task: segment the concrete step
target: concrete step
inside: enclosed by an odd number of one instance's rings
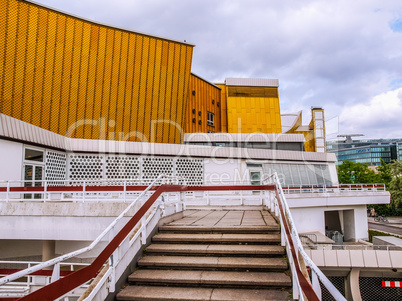
[[[144,257],[137,262],[138,268],[128,279],[131,285],[122,290],[117,296],[117,300],[218,300],[226,301],[239,300],[291,300],[291,280],[288,274],[288,264],[285,258],[285,250],[280,245],[280,229],[273,217],[267,211],[251,211],[227,212],[222,211],[201,211],[187,212],[184,218],[159,227],[159,233],[152,238],[153,243],[147,247]]]
[[[164,285],[187,286],[185,285],[208,287],[233,287],[238,288],[243,287],[252,288],[282,288],[291,286],[291,278],[284,273],[272,272],[243,272],[221,271],[194,271],[172,270],[153,270],[145,269],[143,270],[138,270],[129,276],[129,282],[141,285]]]
[[[178,243],[182,244],[187,243],[198,243],[221,244],[244,244],[248,243],[255,244],[277,244],[281,241],[280,234],[195,234],[163,233],[159,233],[152,238],[152,242],[169,243]]]
[[[205,301],[209,300],[218,301],[232,301],[247,300],[251,301],[274,300],[291,300],[287,291],[281,290],[257,289],[233,289],[211,288],[174,287],[144,286],[128,286],[118,294],[116,299],[120,301],[127,300],[146,301],[173,300],[178,301],[185,300],[189,301],[192,300]]]
[[[147,247],[146,253],[153,255],[157,254],[166,255],[185,255],[183,256],[192,255],[202,255],[211,256],[215,255],[240,256],[281,256],[285,254],[285,251],[283,247],[275,245],[249,245],[209,244],[161,244],[155,243]]]
[[[288,264],[284,258],[261,258],[239,257],[222,257],[188,256],[189,257],[181,256],[156,256],[148,255],[138,260],[138,266],[141,267],[155,268],[184,269],[226,270],[261,271],[283,271],[288,268]]]
[[[159,227],[159,232],[162,233],[166,232],[173,233],[235,233],[242,234],[246,233],[250,234],[255,233],[265,234],[272,233],[279,233],[280,229],[279,225],[273,224],[274,225],[254,226],[228,226],[224,227],[220,226],[188,226],[168,225],[164,225]]]

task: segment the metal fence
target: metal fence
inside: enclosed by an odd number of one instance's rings
[[[377,300],[386,301],[393,301],[402,300],[402,287],[384,287],[382,282],[389,281],[398,282],[402,281],[399,273],[399,278],[367,277],[360,277],[359,282],[362,300],[365,301],[379,301]]]
[[[346,297],[345,293],[346,283],[346,279],[345,277],[329,276],[328,278],[335,287],[342,295]],[[320,284],[322,293],[322,301],[336,301],[336,299],[330,293],[324,285]]]

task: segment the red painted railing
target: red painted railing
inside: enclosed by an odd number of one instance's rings
[[[192,191],[239,191],[262,190],[275,190],[275,185],[256,185],[252,186],[248,185],[228,186],[214,186],[192,187],[176,185],[163,185],[159,186],[155,186],[150,190],[156,190],[140,209],[106,247],[92,264],[70,274],[18,300],[53,300],[62,296],[77,287],[95,277],[103,265],[119,245],[141,219],[152,205],[163,192]],[[41,189],[36,191],[43,191],[44,187],[12,187],[20,190],[26,188],[32,188]],[[115,191],[121,191],[125,187],[113,186],[107,186],[107,188],[111,188]],[[65,192],[66,187],[51,187]],[[102,191],[103,187],[97,186],[93,186],[98,191]],[[140,189],[139,185],[126,188]],[[83,187],[69,187],[67,188],[83,189]],[[78,192],[83,190],[74,190]]]
[[[57,299],[77,287],[95,277],[104,264],[119,245],[131,231],[161,194],[161,193],[166,192],[185,191],[187,186],[173,185],[160,185],[152,195],[142,206],[113,239],[100,254],[91,264],[60,279],[40,289],[35,291],[30,294],[17,300],[31,301],[35,301],[39,300],[44,301]]]
[[[153,204],[163,192],[206,191],[275,191],[278,201],[279,199],[277,187],[275,184],[259,185],[216,186],[191,187],[179,185],[165,185],[153,186],[154,193],[142,206],[91,264],[77,271],[74,271],[62,278],[30,294],[17,300],[32,301],[39,300],[43,301],[56,299],[62,296],[96,276],[104,264],[120,244],[124,240]],[[319,300],[306,276],[301,271],[296,249],[293,243],[288,223],[283,221],[283,226],[285,234],[288,238],[292,258],[295,263],[297,275],[303,292],[308,300]],[[94,186],[94,191],[100,191],[104,188],[111,189],[109,191],[120,191],[132,189],[137,192],[145,188],[140,186],[130,186],[125,187],[119,186]],[[27,188],[44,189],[44,187],[19,187],[15,192],[29,191],[21,189]],[[51,188],[55,191],[66,191],[66,187],[46,187]],[[80,186],[69,187],[67,188],[76,189],[72,191],[83,191],[84,187]],[[278,202],[282,216],[286,216],[281,202]],[[36,192],[45,190],[32,190]]]
[[[292,240],[291,234],[290,227],[286,218],[283,218],[281,226],[283,227],[289,243],[289,248],[291,251],[291,255],[293,259],[293,262],[298,263],[295,266],[297,276],[299,280],[300,286],[308,301],[320,301],[320,298],[316,294],[312,287],[310,282],[307,278],[303,273],[300,267],[299,260],[297,254],[297,250],[294,245],[293,238]],[[286,217],[282,202],[278,201],[279,209],[282,217]],[[277,200],[281,200],[280,199],[279,194],[277,188],[275,191]]]

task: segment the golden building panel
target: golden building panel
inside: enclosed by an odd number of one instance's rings
[[[255,97],[247,95],[242,97],[227,97],[227,125],[229,133],[251,133],[255,132],[268,133],[282,133],[280,117],[279,99],[276,97]]]
[[[189,97],[186,118],[186,127],[185,131],[188,133],[201,132],[207,133],[208,131],[213,132],[221,132],[221,113],[220,109],[221,95],[221,91],[219,87],[208,82],[197,76],[192,74],[190,78],[189,91]],[[214,122],[213,126],[208,124],[208,112],[214,114]]]
[[[220,108],[221,114],[220,113],[221,119],[221,131],[224,132],[228,132],[227,119],[227,86],[224,84],[217,84],[217,86],[221,88],[220,104]]]
[[[150,140],[153,134],[156,142],[181,143],[182,137],[175,127],[161,121],[154,130],[151,120],[166,119],[184,128],[184,113],[187,106],[187,97],[193,46],[188,44],[110,27],[84,20],[31,3],[19,0],[5,0],[0,2],[0,103],[0,112],[60,134],[78,138],[97,139],[117,139],[134,141],[146,140]]]

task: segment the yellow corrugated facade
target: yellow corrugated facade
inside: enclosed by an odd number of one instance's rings
[[[164,143],[183,143],[183,133],[205,132],[252,133],[282,133],[278,90],[277,84],[266,81],[262,84],[244,79],[226,84],[213,84],[191,73],[193,45],[106,26],[85,20],[32,3],[19,0],[2,0],[0,4],[0,112],[44,129],[66,136],[75,138],[129,141],[146,141]],[[325,135],[315,136],[326,128],[316,130],[315,123],[304,133],[306,140],[305,147],[306,151],[317,151],[316,139],[320,139],[320,148],[325,147]],[[301,133],[295,128],[288,132]]]
[[[193,74],[192,74],[190,78],[189,94],[188,99],[186,122],[186,127],[185,131],[188,133],[203,132],[205,133],[210,132],[222,132],[221,123],[221,112],[220,108],[221,104],[221,92],[220,88],[204,80]],[[214,121],[213,125],[207,122],[208,112],[214,114]]]
[[[232,133],[251,133],[255,132],[266,133],[282,133],[278,90],[276,87],[242,87],[226,86],[226,104],[222,107],[225,107],[227,114],[227,132]]]
[[[305,150],[305,151],[310,152],[315,152],[316,148],[315,147],[315,142],[314,135],[313,131],[305,131],[301,132],[296,132],[299,134],[304,134],[305,138],[305,144],[304,142]]]
[[[1,0],[0,5],[0,112],[10,116],[54,132],[76,138],[125,140],[130,141],[151,141],[169,143],[181,143],[186,113],[193,46],[188,44],[154,37],[109,27],[90,22],[24,1],[14,0]]]
[[[217,84],[217,86],[221,88],[221,98],[220,96],[221,102],[220,106],[221,112],[221,131],[226,133],[227,131],[228,133],[227,116],[227,88],[225,84]]]
[[[324,121],[324,110],[320,108],[312,108],[311,112],[312,114],[312,118],[308,126],[302,127],[302,116],[301,111],[299,114],[294,124],[290,129],[286,131],[286,134],[303,134],[305,138],[304,149],[308,152],[326,152],[325,122]],[[322,114],[320,120],[322,120],[321,124],[317,127],[316,113]],[[321,138],[322,147],[317,145]],[[317,137],[317,133],[321,134]]]

